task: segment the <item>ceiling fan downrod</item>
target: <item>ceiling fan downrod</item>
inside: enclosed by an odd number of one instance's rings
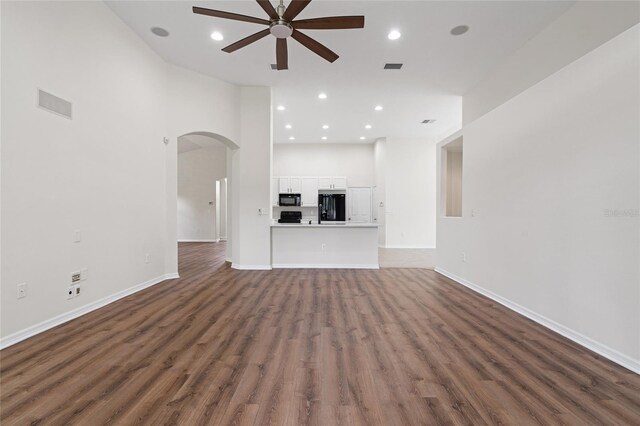
[[[284,0],[280,0],[280,2],[276,9],[276,11],[281,20],[285,11]]]

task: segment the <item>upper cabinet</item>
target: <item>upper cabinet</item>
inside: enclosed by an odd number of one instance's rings
[[[302,189],[302,178],[300,177],[289,177],[290,185],[289,183],[290,187],[292,193],[301,193]]]
[[[342,176],[335,176],[331,177],[318,177],[319,185],[319,189],[326,189],[347,190],[347,181],[346,177]]]
[[[273,192],[273,205],[278,205],[279,194],[289,194],[287,193],[301,194],[301,198],[302,206],[317,206],[318,190],[347,190],[347,179],[343,176],[321,177],[309,176],[302,177],[298,176],[281,176],[272,178]]]
[[[279,193],[301,193],[302,187],[302,178],[299,177],[283,176],[278,178],[273,178],[279,180],[278,187]]]
[[[347,188],[347,178],[343,176],[337,176],[339,177],[334,176],[333,178],[332,176],[333,189],[342,189],[346,190]]]
[[[331,189],[332,184],[332,180],[331,177],[319,177],[318,179],[319,185],[319,189]]]
[[[302,206],[307,207],[317,206],[318,198],[319,178],[315,177],[302,177],[302,183],[301,200]]]

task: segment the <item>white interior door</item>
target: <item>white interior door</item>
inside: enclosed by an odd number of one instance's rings
[[[364,187],[360,188],[348,188],[348,198],[349,212],[348,218],[349,222],[372,223],[372,192],[370,187]]]

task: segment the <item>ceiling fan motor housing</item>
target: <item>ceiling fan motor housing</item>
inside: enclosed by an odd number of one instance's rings
[[[273,20],[270,25],[270,33],[277,38],[282,39],[288,38],[292,35],[293,31],[293,27],[287,22],[283,20]]]

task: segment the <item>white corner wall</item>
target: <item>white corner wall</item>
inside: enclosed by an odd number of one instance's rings
[[[379,222],[383,216],[382,222],[384,235],[381,240],[387,248],[435,248],[436,208],[436,166],[435,143],[424,139],[413,139],[388,137],[375,143],[375,167],[378,183],[379,201],[383,201],[384,212],[379,211]]]
[[[208,147],[185,152],[178,155],[178,178],[177,217],[178,241],[214,241],[218,239],[216,235],[216,181],[226,178],[226,146]]]
[[[2,197],[1,342],[4,346],[108,301],[133,289],[165,279],[164,231],[165,227],[165,146],[162,141],[166,133],[165,88],[167,82],[165,64],[101,2],[1,2],[2,164]],[[37,87],[73,102],[73,121],[37,108]],[[70,300],[66,299],[71,273],[84,267],[89,271],[80,296]],[[27,283],[27,298],[16,299],[16,285]],[[81,242],[73,243],[75,230],[81,230]],[[146,253],[151,261],[145,264]]]
[[[640,26],[636,25],[464,127],[463,196],[463,218],[438,218],[437,263],[439,270],[631,369],[640,372],[640,143],[640,65],[639,52]],[[460,256],[465,252],[466,262]]]
[[[231,178],[229,185],[230,202],[232,221],[227,225],[232,227],[232,267],[239,269],[271,269],[271,236],[270,232],[272,135],[271,121],[271,89],[267,87],[241,87],[240,92],[240,149],[229,151],[230,158]],[[262,209],[263,215],[258,215],[258,209]]]
[[[164,62],[102,2],[1,2],[2,97],[1,170],[2,197],[0,347],[4,347],[168,278],[177,277],[177,137],[195,132],[211,135],[227,144],[229,152],[238,152],[243,140],[247,141],[246,160],[236,173],[246,173],[247,179],[234,185],[229,178],[227,189],[247,194],[242,207],[252,212],[234,221],[229,208],[228,224],[254,220],[258,204],[269,207],[270,146],[271,132],[270,93],[264,89],[248,88],[241,99],[241,88]],[[269,258],[268,225],[248,223],[244,242],[233,248],[243,257],[262,263]],[[74,120],[65,119],[35,107],[37,87],[74,102]],[[67,301],[66,294],[71,272],[84,267],[89,269],[88,279],[82,283],[82,295]],[[15,297],[18,283],[28,285],[28,297],[19,300]],[[74,231],[82,232],[82,242],[73,244]],[[253,176],[264,180],[264,188],[255,186]],[[246,132],[240,133],[241,105]],[[250,237],[255,232],[257,244]]]

